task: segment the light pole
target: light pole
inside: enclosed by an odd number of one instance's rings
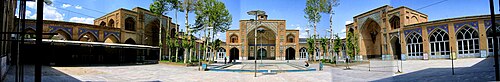
[[[254,42],[255,40],[254,45],[254,62],[255,66],[254,69],[255,69],[254,73],[254,77],[256,77],[257,69],[257,63],[256,65],[257,61],[257,57],[256,55],[257,51],[256,48],[257,40],[256,42],[257,38],[257,30],[255,30],[255,34],[253,35],[255,35]],[[250,15],[255,15],[255,19],[254,20],[250,20],[255,24],[258,23],[254,21],[257,21],[258,14],[259,15],[265,14],[265,11],[259,10],[251,10],[253,11],[248,11],[247,14]],[[260,25],[260,20],[259,23]]]
[[[259,28],[256,30],[260,33],[264,33],[265,31],[265,29],[263,28]],[[262,57],[263,59],[262,54],[262,50],[260,50],[260,55],[261,63],[262,65]],[[263,44],[262,39],[260,39],[261,45],[260,43],[261,46],[260,47],[264,46],[261,44]]]

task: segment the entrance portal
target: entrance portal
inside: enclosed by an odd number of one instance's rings
[[[257,59],[261,59],[262,60],[267,58],[267,53],[266,49],[262,48],[257,51],[258,55],[257,53]]]
[[[293,48],[290,48],[286,49],[286,58],[284,59],[289,60],[295,60],[295,50]]]
[[[366,20],[366,21],[363,25],[360,32],[361,32],[361,37],[362,35],[361,42],[362,42],[360,46],[362,48],[364,48],[364,50],[362,50],[361,49],[360,54],[369,56],[368,57],[368,58],[372,58],[381,57],[382,52],[382,48],[381,44],[383,40],[382,35],[381,31],[380,33],[381,28],[377,22],[370,18]]]
[[[240,51],[236,48],[232,48],[230,51],[229,63],[230,61],[230,64],[232,60],[238,60],[239,52]]]
[[[394,58],[397,59],[401,60],[401,45],[399,39],[400,38],[394,37],[391,41],[391,42],[393,53]]]

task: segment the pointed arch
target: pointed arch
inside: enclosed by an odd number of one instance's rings
[[[34,33],[37,32],[32,28],[26,28],[25,31],[25,33],[29,33],[31,34],[26,34],[25,37],[27,39],[34,39],[36,37]]]
[[[92,42],[96,42],[97,40],[96,35],[90,32],[87,32],[83,34],[79,37],[78,41],[79,39],[79,41]]]
[[[113,34],[111,34],[106,37],[105,38],[104,43],[119,43],[120,42],[118,38]]]
[[[102,21],[101,21],[99,25],[100,26],[106,26],[106,22]]]
[[[479,34],[477,30],[471,26],[467,24],[468,25],[464,25],[457,30],[456,35],[457,40],[458,54],[459,54],[458,57],[478,57],[480,56],[479,44]]]
[[[449,34],[444,30],[440,28],[436,28],[430,32],[429,39],[429,46],[431,58],[449,58],[450,52],[449,38]]]
[[[115,26],[114,21],[113,19],[110,19],[108,23],[109,28],[110,27],[114,27]]]
[[[413,32],[409,33],[406,37],[406,44],[407,42],[406,47],[407,53],[409,57],[407,58],[412,59],[421,59],[423,55],[423,43],[422,45],[423,40],[421,35],[419,33],[415,32]]]
[[[395,16],[391,17],[389,21],[390,23],[390,25],[392,29],[396,29],[400,28],[400,17],[398,16]]]
[[[136,24],[135,19],[134,19],[131,17],[127,17],[125,20],[125,30],[134,31],[136,31]]]
[[[295,36],[292,34],[288,34],[287,37],[286,42],[289,43],[294,43],[295,42],[294,39],[295,41]]]
[[[135,40],[134,40],[131,38],[128,39],[123,43],[128,44],[136,44]]]
[[[158,46],[159,44],[160,39],[159,32],[160,28],[159,24],[160,26],[160,22],[157,18],[156,20],[152,21],[146,25],[144,32],[145,32],[144,34],[146,39],[146,43],[151,46]]]
[[[295,60],[295,49],[291,47],[289,47],[288,49],[287,47],[285,54],[286,52],[286,55],[285,60]]]
[[[410,23],[409,21],[410,24],[414,24],[419,22],[418,18],[416,16],[412,16],[410,19]]]
[[[224,59],[226,56],[226,49],[224,48],[219,48],[217,51],[217,59],[221,60],[225,60]]]
[[[69,32],[66,31],[61,29],[56,30],[54,33],[57,33],[59,35],[54,35],[57,37],[59,38],[54,38],[53,36],[53,39],[62,40],[72,40],[72,38]]]
[[[302,59],[307,59],[308,55],[307,48],[303,47],[301,49],[300,47],[299,54],[300,52],[299,58]]]
[[[370,18],[369,18],[362,24],[363,26],[359,29],[358,33],[359,32],[361,36],[359,39],[361,40],[360,43],[360,47],[362,47],[359,53],[362,55],[365,55],[369,57],[370,58],[376,57],[380,57],[382,54],[382,42],[383,38],[381,30],[381,27],[379,23],[378,23],[374,20]],[[354,36],[359,36],[357,35],[356,35]],[[354,31],[353,33],[355,33]]]
[[[231,34],[230,37],[230,43],[238,43],[238,39],[239,39],[237,35],[235,34]]]

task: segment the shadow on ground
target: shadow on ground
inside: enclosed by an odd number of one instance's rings
[[[81,81],[73,77],[58,70],[48,66],[42,66],[42,82],[81,82]],[[34,82],[34,65],[25,65],[24,68],[24,82]],[[15,66],[11,66],[7,73],[6,78],[3,82],[15,82],[15,78],[16,74]]]
[[[404,82],[412,81],[412,82],[416,81],[427,82],[463,82],[461,81],[470,82],[480,82],[491,81],[495,80],[494,73],[494,62],[493,58],[487,58],[477,63],[470,67],[456,67],[455,70],[455,75],[452,75],[452,69],[450,68],[430,68],[413,72],[397,75],[390,77],[377,80],[374,81],[379,82],[385,82],[389,81]],[[451,66],[451,61],[450,64]]]

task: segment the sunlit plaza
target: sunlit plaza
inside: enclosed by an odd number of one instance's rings
[[[243,0],[167,0],[121,1],[105,0],[101,1],[49,0],[2,0],[1,28],[0,82],[70,82],[93,81],[137,81],[182,82],[318,82],[364,82],[368,81],[383,82],[471,82],[500,81],[500,70],[498,58],[500,43],[500,14],[498,0],[485,0],[479,1],[453,0],[423,1],[411,0],[407,1],[389,0],[376,1],[368,0],[357,1],[323,0],[299,0],[295,1],[281,0],[268,1],[264,0],[249,1]]]

